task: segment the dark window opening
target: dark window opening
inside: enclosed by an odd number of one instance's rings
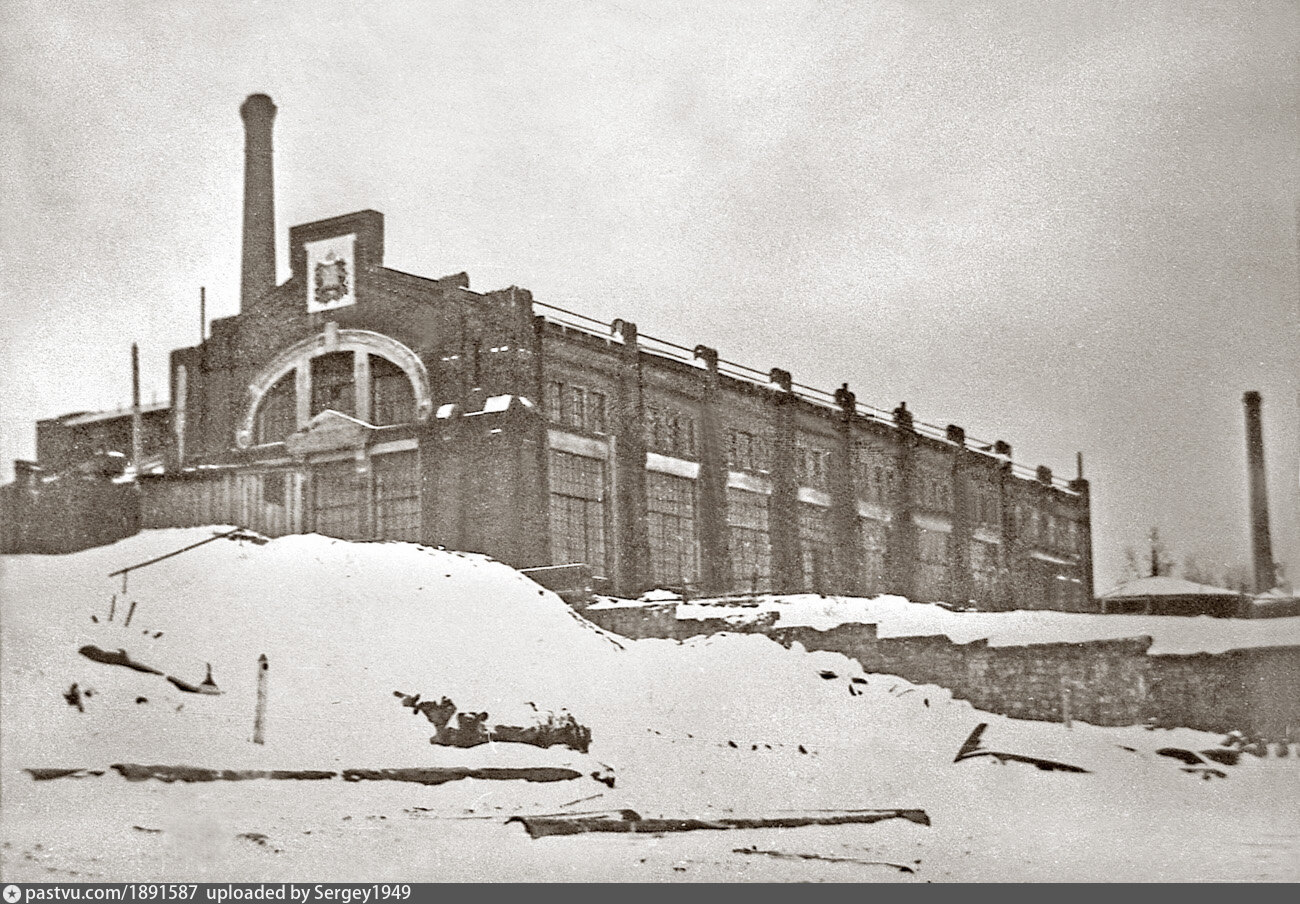
[[[416,413],[415,396],[411,382],[406,372],[388,359],[371,355],[370,360],[371,384],[371,423],[380,426],[406,423],[415,419]]]
[[[282,441],[297,429],[295,375],[292,371],[280,379],[271,389],[266,392],[260,401],[255,420],[255,443],[259,445],[269,443]]]
[[[311,392],[312,398],[311,413],[313,417],[326,409],[355,417],[355,390],[353,356],[352,352],[335,352],[314,358],[311,362]]]

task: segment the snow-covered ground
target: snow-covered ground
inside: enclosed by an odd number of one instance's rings
[[[282,538],[263,545],[220,540],[131,574],[126,592],[110,572],[211,536],[215,528],[150,532],[73,556],[0,558],[0,783],[0,874],[12,881],[179,879],[333,881],[537,880],[1233,880],[1300,879],[1300,757],[1245,757],[1208,781],[1153,751],[1165,745],[1205,750],[1222,739],[1199,732],[1055,726],[982,713],[937,688],[872,674],[838,654],[785,649],[760,635],[720,635],[688,641],[629,641],[603,633],[521,575],[489,559],[403,544],[355,544],[315,536]],[[200,784],[129,783],[115,774],[35,782],[24,768],[103,768],[118,762],[233,768],[326,769],[429,766],[571,766],[582,778],[550,783],[469,779],[436,786],[383,782],[249,780]],[[923,807],[932,822],[638,835],[587,834],[531,840],[509,815],[632,808],[644,816],[751,817],[870,807]],[[463,711],[489,711],[489,723],[526,724],[540,713],[569,711],[594,734],[589,753],[497,743],[466,750],[430,745],[433,726],[400,703],[393,692],[451,698]],[[985,757],[952,762],[967,735],[983,721],[988,749],[1046,757],[1087,768],[1088,774],[1049,772]],[[196,685],[210,668],[221,695],[184,694],[160,676],[91,661],[77,652],[84,644],[112,650]],[[258,655],[269,658],[266,745],[251,744]],[[617,776],[613,789],[587,776],[607,767]],[[74,682],[84,713],[64,700]]]

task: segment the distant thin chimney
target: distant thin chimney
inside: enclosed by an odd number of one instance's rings
[[[1267,592],[1275,586],[1276,578],[1271,546],[1261,411],[1262,400],[1259,392],[1247,391],[1243,398],[1245,410],[1246,436],[1252,553],[1255,593]]]
[[[132,464],[139,472],[143,446],[143,430],[140,391],[140,376],[138,344],[133,343],[131,349],[132,379]]]
[[[240,109],[245,129],[245,172],[243,210],[243,235],[240,303],[242,311],[247,309],[256,299],[275,285],[276,277],[274,203],[272,155],[272,127],[277,108],[266,94],[253,94],[246,99]]]

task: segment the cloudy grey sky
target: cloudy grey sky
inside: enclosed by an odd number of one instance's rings
[[[3,107],[0,261],[0,477],[34,451],[33,419],[128,401],[130,342],[141,343],[145,391],[165,399],[167,351],[198,340],[198,286],[206,286],[212,318],[237,311],[242,139],[237,107],[248,92],[265,91],[276,100],[276,185],[281,279],[287,277],[288,226],[370,206],[387,215],[387,264],[430,277],[465,269],[480,290],[521,284],[543,300],[602,318],[632,318],[651,336],[717,346],[725,357],[831,389],[846,380],[864,401],[887,408],[904,399],[922,420],[1012,442],[1017,459],[1071,475],[1078,450],[1094,487],[1094,542],[1100,588],[1121,578],[1124,551],[1156,524],[1176,554],[1221,564],[1248,562],[1242,391],[1262,391],[1277,553],[1300,573],[1300,267],[1298,263],[1300,8],[1295,2],[641,2],[76,2],[9,0],[0,7],[0,103]]]

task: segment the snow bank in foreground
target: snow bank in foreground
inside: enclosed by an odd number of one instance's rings
[[[72,823],[91,818],[94,828],[79,845],[141,846],[130,813],[197,795],[231,811],[240,831],[294,828],[297,875],[366,876],[365,861],[321,855],[313,834],[327,810],[337,847],[383,858],[385,835],[352,834],[331,802],[358,798],[448,815],[492,804],[489,813],[538,812],[588,800],[582,807],[632,807],[644,815],[763,815],[793,809],[922,807],[935,824],[800,834],[798,839],[834,838],[837,845],[882,839],[946,866],[931,875],[999,877],[997,864],[1013,857],[1025,876],[1067,878],[1087,872],[1052,872],[1060,849],[1087,851],[1079,871],[1138,850],[1146,856],[1182,856],[1189,824],[1223,838],[1300,837],[1294,760],[1244,758],[1226,779],[1206,782],[1153,751],[1163,746],[1210,747],[1217,737],[1187,730],[1156,732],[1023,722],[977,711],[943,690],[870,673],[840,654],[786,649],[760,635],[720,635],[688,641],[628,641],[605,634],[525,577],[487,558],[402,544],[356,544],[314,536],[284,537],[260,546],[223,539],[131,574],[126,594],[107,573],[211,536],[215,528],[147,532],[107,547],[59,557],[7,557],[1,560],[4,830],[46,846]],[[588,779],[551,785],[472,781],[434,788],[359,786],[254,782],[184,791],[105,778],[33,783],[18,771],[26,767],[97,767],[123,761],[229,768],[301,768],[529,765],[610,765],[618,779],[613,790]],[[400,704],[393,691],[452,699],[464,711],[488,711],[491,723],[525,724],[539,712],[567,710],[593,731],[590,755],[497,743],[467,750],[431,746],[432,725]],[[635,877],[640,840],[523,845],[505,829],[467,832],[446,821],[411,838],[411,850],[441,849],[482,862],[478,878],[509,875],[493,863],[502,844],[536,864],[551,852],[582,851],[587,874],[612,857]],[[952,760],[967,734],[986,721],[985,747],[1064,761],[1091,770],[1088,774],[1044,773],[1027,766]],[[76,651],[86,644],[127,651],[133,659],[198,684],[210,662],[220,697],[181,693],[161,677],[90,661]],[[271,661],[265,747],[251,744],[258,654]],[[743,839],[693,840],[725,878]],[[98,816],[50,806],[74,798],[109,802]],[[248,874],[243,866],[212,867],[207,875],[227,879]],[[795,598],[813,618],[818,605],[857,603]],[[85,712],[63,699],[75,681]],[[978,846],[982,867],[958,859]]]
[[[1255,647],[1300,645],[1300,617],[1269,619],[1219,619],[1206,616],[1194,617],[1084,614],[1050,611],[962,612],[927,603],[914,603],[897,596],[882,596],[871,599],[804,595],[756,598],[754,606],[739,607],[705,599],[679,605],[677,612],[680,619],[749,618],[764,612],[779,612],[778,627],[805,626],[825,630],[847,623],[877,624],[879,638],[943,634],[958,644],[986,638],[994,646],[1086,641],[1152,636],[1152,654],[1222,653],[1228,650]]]

